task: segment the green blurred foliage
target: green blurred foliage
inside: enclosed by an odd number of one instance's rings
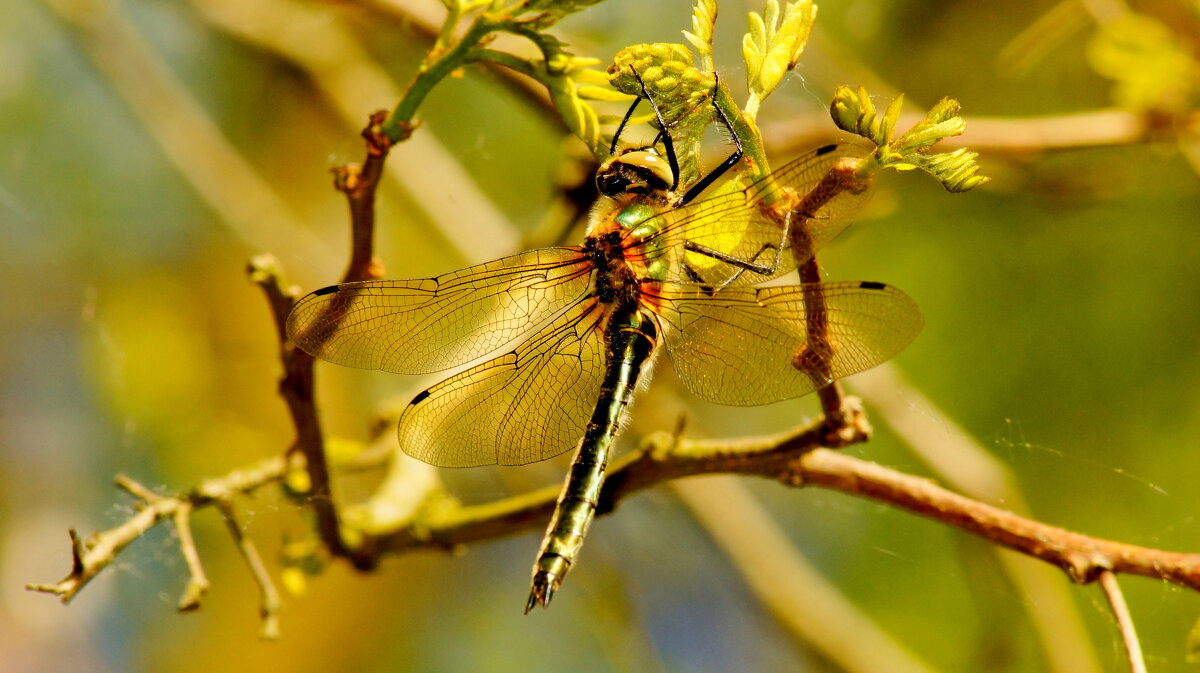
[[[255,589],[214,512],[196,515],[197,538],[213,588],[202,612],[184,616],[172,612],[185,572],[166,528],[135,544],[67,609],[18,587],[57,579],[69,566],[66,527],[106,528],[129,514],[128,500],[108,484],[121,471],[159,489],[178,489],[280,451],[292,440],[283,403],[276,395],[277,351],[265,304],[241,269],[257,248],[226,228],[167,160],[60,21],[38,0],[14,0],[0,14],[0,273],[7,292],[0,309],[0,643],[6,670],[173,671],[245,670],[728,671],[834,670],[766,615],[718,550],[665,488],[638,496],[595,524],[580,566],[549,612],[521,616],[537,534],[473,547],[458,556],[422,553],[387,561],[374,575],[356,575],[335,563],[285,605],[282,643],[258,643]],[[1048,522],[1137,544],[1181,550],[1200,549],[1200,475],[1198,179],[1170,142],[1009,158],[981,156],[989,187],[956,197],[914,173],[884,176],[872,210],[821,258],[830,279],[875,279],[901,287],[920,303],[928,320],[924,335],[896,361],[911,382],[1014,471],[1035,515]],[[1087,110],[1149,97],[1154,77],[1113,94],[1132,42],[1077,29],[1019,75],[1001,71],[995,54],[1051,7],[1051,2],[821,2],[813,42],[761,111],[763,125],[820,121],[836,85],[888,83],[916,108],[953,95],[971,116],[1031,116]],[[751,483],[799,548],[884,628],[942,671],[1046,671],[1026,613],[984,544],[915,517],[838,494]],[[192,4],[126,0],[118,10],[140,27],[213,120],[288,206],[305,230],[274,232],[279,241],[308,235],[322,244],[317,254],[280,260],[305,290],[332,282],[344,259],[347,235],[343,199],[329,187],[329,165],[359,158],[361,145],[301,69],[208,24]],[[425,125],[523,235],[535,229],[552,205],[554,181],[571,142],[497,80],[471,70],[440,85],[421,109]],[[455,201],[459,184],[435,193],[406,194],[388,185],[380,196],[381,253],[394,277],[431,275],[484,259],[452,249],[418,209]],[[811,399],[754,410],[711,407],[679,393],[667,366],[637,405],[625,445],[689,412],[695,434],[736,437],[782,429],[817,411]],[[689,3],[606,2],[564,20],[554,31],[578,54],[608,58],[627,43],[674,41],[689,24]],[[1184,672],[1186,636],[1200,615],[1200,597],[1149,579],[1122,580],[1153,670]],[[413,394],[432,381],[321,367],[321,402],[331,433],[361,439],[378,403]],[[398,83],[408,80],[426,44],[411,27],[349,2],[308,5],[347,25]],[[277,551],[307,530],[307,518],[282,497],[266,492],[238,504],[248,530],[278,573]],[[484,501],[560,480],[562,463],[450,473],[446,480],[465,501]],[[1134,7],[1171,30],[1171,46],[1149,45],[1167,63],[1196,58],[1197,8],[1149,0]],[[1111,619],[1096,587],[1071,588],[1106,670],[1123,670]],[[720,72],[737,71],[746,5],[722,1],[714,55]],[[920,475],[922,465],[878,423],[878,437],[854,454]],[[423,162],[399,145],[390,162]]]

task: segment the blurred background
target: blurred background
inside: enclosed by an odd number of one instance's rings
[[[540,531],[447,554],[423,552],[388,559],[371,575],[335,563],[285,601],[279,643],[258,640],[257,590],[215,511],[197,512],[193,526],[212,589],[201,612],[181,616],[173,610],[187,576],[168,525],[135,542],[68,607],[22,586],[59,580],[69,569],[68,527],[85,533],[118,524],[132,513],[131,499],[111,485],[118,472],[168,493],[283,451],[294,435],[275,385],[280,372],[273,327],[262,295],[243,275],[249,256],[269,251],[305,291],[334,282],[345,264],[348,235],[344,198],[330,187],[329,167],[362,158],[358,132],[370,111],[394,105],[444,12],[435,0],[175,0],[8,0],[0,25],[0,277],[8,291],[0,307],[0,649],[4,671],[729,671],[871,671],[853,657],[876,653],[896,671],[1126,671],[1111,614],[1100,591],[936,523],[842,494],[747,479],[701,478],[638,495],[593,526],[582,561],[549,611],[521,615]],[[1195,119],[1200,2],[826,0],[802,63],[764,107],[761,118],[776,164],[833,128],[824,110],[836,84],[865,84],[881,106],[902,91],[912,111],[955,96],[991,185],[955,196],[920,174],[885,174],[870,210],[820,258],[829,279],[887,281],[915,297],[927,319],[923,335],[889,367],[848,380],[871,412],[877,438],[850,454],[941,482],[1055,525],[1124,542],[1181,551],[1200,551],[1200,245],[1200,150]],[[420,132],[392,152],[379,202],[380,250],[391,278],[429,276],[516,251],[565,218],[561,192],[580,145],[502,77],[470,69],[440,85],[422,106]],[[755,409],[715,408],[685,394],[665,365],[637,405],[623,448],[689,414],[691,436],[736,437],[785,430],[818,413],[812,398]],[[606,60],[627,43],[677,40],[690,23],[689,3],[610,0],[565,21],[554,31],[578,53]],[[1187,671],[1186,638],[1200,616],[1200,596],[1159,581],[1121,577],[1152,671]],[[436,380],[319,367],[321,409],[331,436],[363,440],[379,406],[406,399]],[[309,531],[306,515],[271,488],[236,503],[244,526],[277,576],[282,544]],[[462,500],[481,503],[561,480],[563,460],[521,468],[456,471],[444,477]],[[736,92],[744,92],[739,46],[746,12],[762,3],[721,0],[717,67]],[[370,483],[344,483],[347,498],[366,496]]]

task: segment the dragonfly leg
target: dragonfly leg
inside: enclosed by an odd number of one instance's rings
[[[659,125],[660,131],[659,135],[662,139],[665,153],[672,175],[671,192],[677,188],[680,172],[679,166],[672,139],[669,132],[669,127],[665,121],[657,104],[649,92],[640,76],[631,66],[630,70],[641,86],[642,94],[651,106]]]
[[[735,146],[734,150],[723,162],[688,189],[677,205],[682,206],[692,201],[713,183],[739,162],[743,155],[743,148],[740,138],[734,130],[731,122],[724,112],[717,104],[717,96],[720,85],[716,73],[713,73],[716,80],[711,98],[713,108],[718,119],[727,130]]]
[[[610,155],[616,155],[618,142],[620,137],[641,100],[641,98],[637,97],[627,111],[613,136],[612,142],[610,148]],[[643,84],[643,92],[646,90]]]
[[[750,260],[745,260],[691,241],[684,241],[684,249],[689,252],[697,253],[736,267],[738,271],[732,276],[718,285],[715,289],[719,290],[723,289],[740,278],[742,274],[748,271],[767,277],[776,272],[779,266],[782,254],[782,240],[780,245],[769,243],[764,244],[753,256]],[[685,262],[684,269],[692,281],[698,283],[702,281],[702,277]],[[768,251],[773,251],[773,258],[766,264],[757,263],[758,258]]]

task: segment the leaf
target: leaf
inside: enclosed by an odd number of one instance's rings
[[[752,103],[747,105],[748,110],[753,109],[777,87],[786,73],[794,68],[807,43],[816,17],[817,9],[812,0],[798,0],[787,4],[781,14],[778,0],[768,0],[762,15],[752,12],[748,14],[749,28],[743,42],[743,57],[746,63],[748,83]]]
[[[708,72],[714,69],[712,58],[713,40],[718,10],[716,0],[697,0],[692,12],[692,31],[682,31],[684,37],[692,46],[701,59],[702,68]]]
[[[901,170],[921,169],[938,179],[949,192],[967,191],[988,182],[989,178],[978,174],[977,153],[962,149],[947,153],[929,153],[925,151],[944,138],[960,135],[965,131],[966,122],[960,115],[960,106],[954,99],[944,98],[932,107],[925,118],[899,137],[894,138],[894,129],[901,112],[903,97],[899,96],[889,104],[883,115],[879,116],[873,103],[863,86],[855,90],[842,86],[837,88],[830,109],[833,120],[839,128],[868,139],[875,143],[880,166]]]

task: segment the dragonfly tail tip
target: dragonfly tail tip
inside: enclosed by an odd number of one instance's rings
[[[529,597],[525,609],[525,614],[528,614],[535,606],[539,604],[544,608],[548,607],[552,599],[558,584],[558,580],[554,575],[544,572],[538,572],[534,576]]]

